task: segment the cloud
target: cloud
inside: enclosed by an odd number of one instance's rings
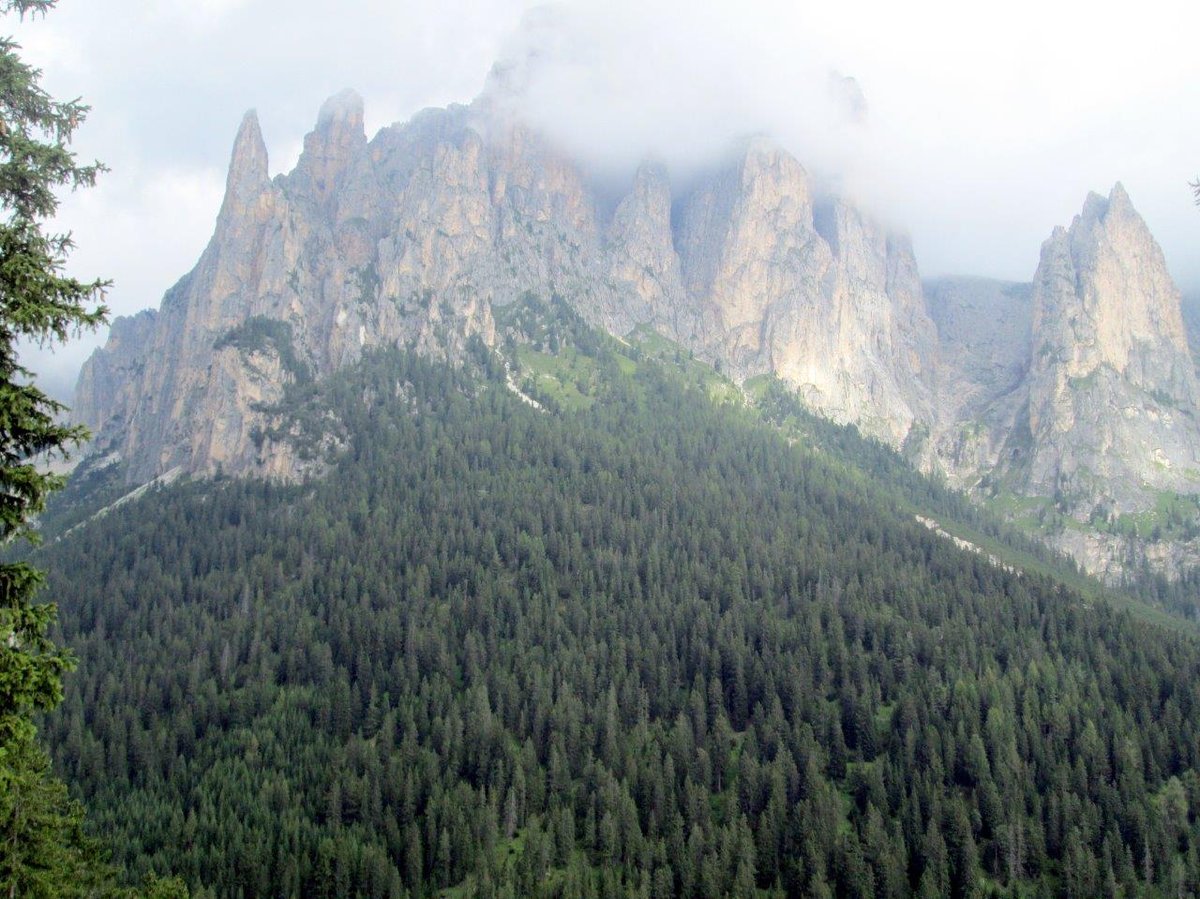
[[[1158,0],[1112,13],[1089,4],[1022,1],[984,7],[956,2],[800,4],[752,0],[734,5],[616,1],[543,7],[527,15],[506,48],[504,75],[519,90],[527,116],[600,173],[618,178],[649,153],[683,176],[714,161],[742,134],[770,133],[812,170],[913,238],[925,274],[965,272],[1015,279],[1031,278],[1042,242],[1056,224],[1068,224],[1090,190],[1104,192],[1121,179],[1162,243],[1174,272],[1185,285],[1200,285],[1200,218],[1191,206],[1185,182],[1200,168],[1200,96],[1200,65],[1190,44],[1196,20],[1189,3]],[[855,118],[828,88],[832,71],[855,77],[870,113]]]
[[[617,0],[605,5],[545,6],[528,13],[507,46],[500,67],[500,80],[519,95],[518,105],[529,120],[592,169],[608,175],[628,174],[645,156],[654,156],[683,178],[724,158],[736,140],[765,131],[795,151],[810,166],[834,176],[849,170],[864,136],[841,82],[832,82],[833,58],[800,28],[781,27],[780,36],[765,40],[758,26],[770,5],[751,1],[735,14],[725,7],[665,2],[650,4]]]

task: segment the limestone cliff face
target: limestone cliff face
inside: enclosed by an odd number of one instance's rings
[[[907,241],[891,235],[848,203],[836,198],[817,199],[817,189],[804,168],[784,151],[761,139],[753,141],[738,164],[702,185],[684,202],[678,239],[685,293],[700,308],[698,343],[738,379],[772,372],[797,388],[815,409],[837,420],[856,423],[867,432],[899,446],[915,425],[927,427],[932,418],[930,359],[936,333],[925,309],[915,261]]]
[[[1150,508],[1156,491],[1200,492],[1200,394],[1182,317],[1180,294],[1170,279],[1163,254],[1119,183],[1106,199],[1093,193],[1069,229],[1057,228],[1043,246],[1040,261],[1031,286],[975,279],[950,279],[928,285],[927,298],[938,331],[941,360],[938,388],[937,450],[944,469],[961,485],[971,487],[982,475],[999,475],[1021,494],[1056,498],[1062,510],[1087,518],[1098,506],[1116,515]]]
[[[1004,282],[981,278],[943,278],[926,284],[925,295],[937,331],[939,360],[936,393],[937,412],[933,443],[937,465],[954,485],[969,490],[1004,464],[1005,448],[1026,405],[1032,338],[1032,286],[1027,283]]]
[[[133,316],[117,318],[112,324],[105,350],[92,355],[82,367],[75,391],[72,414],[76,421],[87,426],[94,434],[105,431],[113,420],[122,421],[131,413],[138,400],[137,389],[156,327],[157,312],[145,310]]]
[[[1042,535],[1093,573],[1116,582],[1143,562],[1168,575],[1200,560],[1200,547],[1156,526],[1156,507],[1163,493],[1200,494],[1200,395],[1182,316],[1180,296],[1170,279],[1162,253],[1119,183],[1106,198],[1092,194],[1069,229],[1056,228],[1044,245],[1032,285],[976,279],[949,279],[927,285],[926,295],[939,335],[938,414],[934,437],[938,465],[954,484],[989,495],[1001,490],[1027,499],[1026,508],[1040,509],[1051,524]],[[1121,517],[1145,512],[1139,534],[1111,526]]]
[[[1105,500],[1117,512],[1138,511],[1153,505],[1153,493],[1160,490],[1189,492],[1200,489],[1200,423],[1197,418],[1200,395],[1183,325],[1180,295],[1168,275],[1163,254],[1119,183],[1106,200],[1093,193],[1068,231],[1058,228],[1044,245],[1033,285],[1032,346],[1028,403],[1029,450],[1019,464],[1031,492],[1072,497],[1083,508]]]
[[[619,204],[607,231],[608,268],[612,279],[621,291],[629,324],[651,323],[662,332],[690,346],[695,346],[699,340],[698,308],[686,298],[680,260],[675,248],[671,223],[672,207],[671,187],[666,171],[660,166],[645,163],[637,171],[631,191]]]
[[[99,433],[98,449],[122,454],[130,482],[142,482],[175,468],[198,473],[257,471],[287,476],[293,464],[285,448],[262,442],[268,408],[296,377],[320,377],[357,359],[365,347],[397,344],[435,355],[456,357],[472,337],[494,341],[493,309],[529,294],[562,296],[590,322],[619,335],[643,325],[657,329],[741,378],[772,371],[798,386],[818,409],[899,444],[915,423],[930,421],[927,344],[932,334],[910,248],[841,200],[815,201],[816,187],[797,161],[764,140],[749,143],[735,165],[717,172],[688,197],[676,202],[665,170],[647,163],[608,218],[579,167],[487,95],[471,106],[427,111],[366,140],[361,99],[347,91],[325,103],[293,172],[272,179],[256,117],[248,113],[235,140],[224,202],[211,241],[194,270],[169,291],[158,314],[118,324],[108,345],[89,361],[79,384],[78,414]]]

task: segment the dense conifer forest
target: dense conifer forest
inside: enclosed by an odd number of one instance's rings
[[[41,725],[60,772],[75,788],[131,878],[154,870],[182,875],[197,896],[982,896],[1175,896],[1200,891],[1200,647],[1190,633],[1158,627],[1049,576],[1032,545],[1010,544],[1038,565],[997,564],[951,543],[914,519],[916,496],[970,518],[966,503],[915,475],[907,485],[880,474],[893,463],[837,428],[790,428],[800,413],[769,393],[760,410],[716,400],[709,383],[641,352],[616,353],[577,327],[545,336],[518,321],[509,326],[509,352],[539,410],[508,389],[501,361],[477,346],[471,364],[457,368],[397,352],[380,353],[320,384],[298,380],[276,433],[342,447],[325,476],[294,486],[231,479],[173,484],[82,523],[39,553],[61,613],[62,640],[80,656],[63,706]],[[567,359],[572,384],[535,375],[547,358]],[[60,507],[59,530],[84,517]]]

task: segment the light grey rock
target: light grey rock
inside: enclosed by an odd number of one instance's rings
[[[1031,493],[1066,497],[1076,514],[1086,514],[1102,502],[1118,513],[1152,509],[1157,491],[1194,492],[1200,489],[1200,423],[1196,420],[1200,395],[1183,325],[1180,294],[1171,281],[1161,250],[1119,183],[1106,199],[1092,193],[1068,231],[1058,228],[1044,245],[1033,288],[1033,339],[1028,387],[1028,424],[1031,440],[1027,453],[1013,467]]]
[[[936,398],[937,415],[933,443],[937,466],[955,486],[969,490],[977,485],[981,477],[995,471],[1027,399],[1027,380],[1032,344],[1032,285],[981,278],[958,277],[941,279],[925,283],[925,295],[930,314],[937,330],[939,358]]]
[[[932,421],[928,375],[932,326],[925,315],[912,250],[844,202],[828,200],[826,233],[818,231],[811,179],[796,160],[765,140],[751,141],[736,160],[682,200],[673,199],[667,173],[650,163],[642,167],[606,222],[601,203],[578,166],[510,113],[498,84],[471,106],[427,111],[366,140],[361,99],[348,90],[324,103],[293,172],[268,181],[266,152],[255,114],[247,114],[235,139],[225,197],[212,240],[194,270],[170,291],[132,353],[120,332],[92,359],[80,385],[80,416],[96,425],[99,447],[122,453],[130,482],[143,482],[174,468],[197,473],[254,471],[284,477],[292,474],[286,450],[256,441],[268,422],[262,409],[279,401],[295,372],[284,363],[293,358],[316,378],[355,361],[367,347],[398,344],[437,356],[457,357],[472,336],[495,340],[492,310],[528,295],[564,297],[590,322],[616,334],[649,325],[741,378],[773,371],[802,390],[816,408],[898,444],[916,423]],[[251,346],[228,339],[252,317],[282,324],[292,343],[283,349],[270,339]]]
[[[647,163],[638,168],[631,191],[619,203],[607,232],[608,269],[615,284],[624,297],[626,324],[651,323],[661,331],[684,343],[695,344],[698,337],[695,306],[688,302],[684,291],[680,261],[675,249],[671,224],[672,208],[671,186],[666,172],[661,166]]]
[[[908,240],[892,235],[853,206],[838,198],[820,198],[810,176],[792,156],[763,138],[752,140],[737,164],[709,179],[684,200],[677,239],[686,294],[700,310],[699,346],[737,379],[772,373],[794,386],[817,411],[899,446],[916,426],[927,430],[933,417],[931,389],[935,331],[925,309],[915,261]]]
[[[1153,526],[1135,537],[1109,534],[1105,527],[1121,515],[1153,512],[1163,493],[1200,494],[1200,425],[1196,374],[1182,318],[1180,296],[1170,279],[1162,252],[1119,183],[1107,198],[1091,194],[1069,229],[1057,228],[1046,242],[1031,286],[975,279],[951,279],[928,284],[926,294],[940,340],[936,463],[955,485],[1052,500],[1057,513],[1066,516],[1067,526],[1043,536],[1091,572],[1117,582],[1147,564],[1168,575],[1200,558],[1199,548],[1158,536]]]
[[[72,414],[75,421],[86,426],[94,434],[110,430],[110,421],[120,428],[138,400],[135,393],[156,328],[157,311],[145,310],[132,316],[122,316],[113,320],[105,347],[94,352],[82,366],[75,390]]]

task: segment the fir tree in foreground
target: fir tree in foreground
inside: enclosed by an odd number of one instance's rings
[[[46,470],[47,462],[66,453],[86,436],[83,428],[63,425],[55,419],[66,409],[40,391],[18,359],[20,341],[52,343],[103,322],[106,311],[99,303],[107,283],[67,277],[62,270],[72,245],[70,235],[48,233],[43,226],[58,208],[57,190],[92,185],[101,166],[78,164],[68,142],[89,109],[77,101],[59,102],[39,86],[40,72],[23,62],[12,39],[0,39],[0,304],[0,544],[37,540],[30,519],[42,510],[49,493],[62,486],[62,478]],[[84,834],[82,808],[50,773],[47,755],[37,743],[33,716],[56,706],[62,698],[61,676],[74,665],[72,655],[47,637],[57,611],[53,604],[34,601],[44,573],[23,562],[0,564],[0,895],[13,896],[117,895],[113,869],[104,862],[98,843]],[[44,15],[54,0],[8,0],[0,4],[2,14]],[[152,895],[177,895],[176,883],[156,882],[150,889]]]

